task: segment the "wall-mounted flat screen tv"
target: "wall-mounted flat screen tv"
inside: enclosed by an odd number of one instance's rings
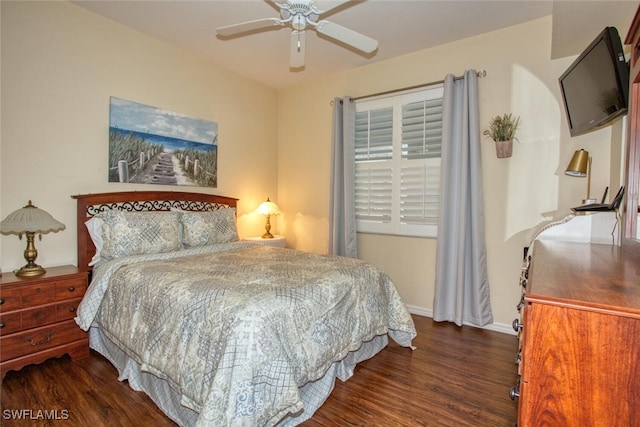
[[[617,29],[613,27],[607,27],[602,31],[561,76],[559,80],[571,136],[577,136],[606,126],[627,112],[629,93],[629,66],[625,59],[622,44]]]

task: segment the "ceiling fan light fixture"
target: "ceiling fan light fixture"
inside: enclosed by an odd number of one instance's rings
[[[307,22],[307,20],[305,16],[301,14],[297,13],[299,14],[294,15],[291,22],[293,29],[297,31],[301,31],[305,30]]]

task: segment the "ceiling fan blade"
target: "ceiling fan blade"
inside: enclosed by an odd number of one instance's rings
[[[320,9],[321,15],[323,17],[327,15],[330,15],[347,3],[353,2],[355,0],[339,0],[335,1],[329,1],[325,2],[321,1],[315,2],[316,6]],[[325,3],[327,7],[326,9],[323,9]]]
[[[291,35],[290,54],[290,68],[299,68],[304,66],[305,60],[305,55],[306,35],[305,31],[292,31]]]
[[[266,29],[272,27],[274,28],[279,27],[283,24],[279,19],[275,18],[265,18],[263,19],[255,20],[237,24],[227,26],[219,27],[216,31],[218,35],[225,37],[247,32],[252,31]]]
[[[329,21],[321,21],[317,23],[316,31],[327,36],[346,44],[366,53],[371,53],[378,48],[378,42],[371,38],[355,31]]]

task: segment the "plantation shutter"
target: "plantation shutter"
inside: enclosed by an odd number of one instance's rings
[[[356,102],[355,129],[356,193],[356,216],[358,232],[436,237],[439,217],[440,187],[440,162],[442,142],[442,85],[417,91],[376,99]]]
[[[438,221],[439,200],[440,162],[442,139],[442,98],[435,98],[402,105],[402,142],[401,191],[400,220],[401,224],[414,224],[437,225]]]
[[[393,107],[356,112],[355,140],[356,178],[356,218],[360,220],[387,223],[391,221],[392,209],[392,169],[391,165],[393,153]]]

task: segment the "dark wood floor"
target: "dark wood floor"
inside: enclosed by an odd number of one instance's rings
[[[508,391],[517,378],[514,363],[517,341],[513,336],[466,326],[460,328],[450,323],[435,323],[430,318],[414,316],[418,333],[414,345],[418,348],[412,351],[392,343],[374,358],[359,364],[353,377],[346,382],[337,381],[333,393],[312,419],[304,423],[305,427],[328,426],[454,426],[513,427],[516,422],[517,405],[508,398]],[[67,357],[49,360],[43,364],[25,367],[20,371],[8,373],[0,389],[0,426],[176,426],[163,415],[145,394],[131,390],[126,382],[117,382],[117,371],[103,358],[93,351],[89,358],[73,362]],[[25,421],[12,420],[11,415],[21,410],[31,418],[44,417],[40,410],[58,416],[57,422],[32,419]]]

